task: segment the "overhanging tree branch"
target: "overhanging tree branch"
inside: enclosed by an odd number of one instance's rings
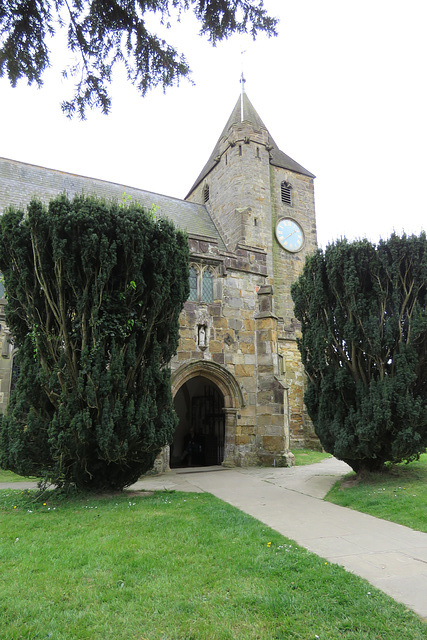
[[[49,39],[65,26],[68,49],[78,54],[79,60],[63,72],[65,76],[78,77],[74,96],[62,104],[63,111],[70,117],[77,113],[83,119],[88,108],[100,108],[103,113],[108,113],[111,107],[109,92],[113,69],[117,63],[123,63],[129,80],[143,97],[150,89],[160,85],[165,89],[190,76],[190,68],[185,57],[163,39],[147,29],[147,16],[155,12],[163,25],[168,25],[173,11],[178,21],[183,12],[193,11],[201,26],[200,31],[214,45],[236,33],[250,33],[254,39],[260,32],[270,36],[276,35],[277,19],[268,15],[261,0],[31,0],[0,0],[0,77],[7,75],[13,87],[22,77],[41,86],[43,74],[50,65]]]

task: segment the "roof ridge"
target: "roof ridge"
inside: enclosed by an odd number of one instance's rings
[[[57,194],[63,192],[72,197],[77,194],[83,193],[96,195],[107,200],[121,201],[124,193],[130,195],[133,201],[138,202],[148,210],[154,205],[159,207],[159,217],[164,217],[174,222],[177,227],[186,231],[191,230],[205,236],[217,238],[219,249],[224,250],[226,246],[206,206],[200,203],[195,203],[171,196],[160,194],[129,185],[63,171],[29,163],[0,157],[0,211],[9,206],[26,207],[33,196],[46,203]],[[16,189],[16,183],[23,183],[26,188]]]

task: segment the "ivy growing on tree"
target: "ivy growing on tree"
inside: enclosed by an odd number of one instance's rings
[[[98,107],[106,114],[110,110],[111,102],[108,89],[116,63],[123,63],[129,81],[136,86],[142,96],[151,88],[161,85],[164,89],[175,84],[182,78],[190,76],[190,68],[184,56],[151,29],[150,23],[154,14],[162,25],[168,26],[171,18],[179,19],[182,13],[192,10],[201,26],[200,31],[214,45],[236,33],[249,33],[255,38],[259,32],[276,36],[277,19],[268,16],[261,0],[0,0],[0,77],[6,74],[13,87],[20,78],[26,78],[29,84],[34,82],[41,86],[43,74],[50,65],[52,55],[49,49],[51,37],[62,29],[66,32],[67,46],[74,56],[74,65],[63,72],[77,79],[74,98],[62,104],[63,111],[70,116],[76,113],[83,119],[87,108]]]
[[[328,246],[308,258],[302,274],[292,288],[296,316],[301,323],[302,336],[298,343],[308,380],[305,402],[320,441],[326,451],[345,461],[356,471],[381,469],[385,461],[401,462],[414,459],[427,448],[427,316],[426,312],[427,290],[427,263],[426,236],[423,232],[419,237],[393,236],[375,246],[366,240],[349,243],[344,239]]]
[[[177,424],[171,396],[169,363],[177,348],[179,336],[178,316],[188,293],[188,243],[185,235],[165,219],[156,220],[135,203],[120,205],[82,196],[71,201],[61,194],[46,206],[33,200],[26,211],[10,208],[0,219],[0,268],[4,276],[8,300],[7,321],[17,353],[20,375],[0,427],[0,466],[24,475],[35,475],[60,486],[73,484],[86,489],[123,489],[152,467],[160,448],[170,442]]]

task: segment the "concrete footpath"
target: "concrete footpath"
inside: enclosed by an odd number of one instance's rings
[[[323,497],[338,478],[350,470],[346,464],[334,459],[329,459],[317,464],[291,468],[243,468],[227,469],[220,467],[178,470],[159,476],[148,476],[131,486],[128,490],[165,490],[208,492],[251,515],[295,542],[329,561],[341,565],[349,571],[366,579],[373,585],[414,611],[427,621],[427,534],[323,501]],[[0,488],[21,489],[36,485],[32,483],[0,484]]]
[[[208,492],[249,514],[307,549],[331,562],[341,565],[347,570],[366,579],[373,585],[414,611],[427,620],[427,534],[323,501],[323,497],[338,478],[349,472],[350,468],[344,463],[334,459],[329,459],[317,464],[291,468],[268,468],[226,469],[221,468],[180,470],[156,477],[146,477],[130,489],[193,491]]]

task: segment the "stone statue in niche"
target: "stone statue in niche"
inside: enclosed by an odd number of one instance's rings
[[[204,326],[202,324],[200,327],[199,325],[198,338],[198,346],[201,347],[206,347],[206,330]]]

